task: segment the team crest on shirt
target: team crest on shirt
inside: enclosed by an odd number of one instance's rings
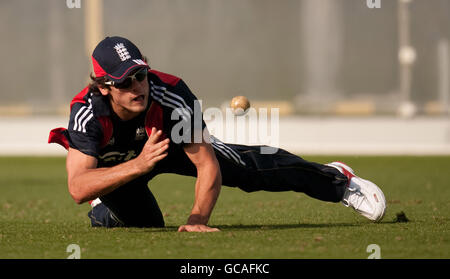
[[[140,140],[144,139],[146,135],[146,131],[144,127],[138,127],[136,130],[136,135],[135,140]]]
[[[107,145],[114,145],[115,141],[114,137],[110,137],[112,138],[108,141]]]

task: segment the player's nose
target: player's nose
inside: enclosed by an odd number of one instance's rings
[[[143,82],[145,81],[140,82],[135,79],[132,81],[132,85],[131,88],[133,92],[141,93],[144,87],[142,86],[144,85]]]

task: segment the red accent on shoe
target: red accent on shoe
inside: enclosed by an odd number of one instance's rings
[[[374,193],[373,195],[377,203],[379,203],[379,201],[377,195]]]
[[[347,188],[349,186],[350,182],[350,180],[354,177],[356,176],[345,168],[343,167],[341,167],[344,175],[347,176],[348,180]],[[343,166],[348,166],[348,165],[342,162],[338,161],[337,162],[339,163],[345,165]]]

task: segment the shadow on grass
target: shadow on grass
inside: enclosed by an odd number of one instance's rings
[[[286,224],[222,224],[224,225],[216,224],[209,224],[210,227],[218,228],[222,231],[255,231],[293,229],[310,229],[331,228],[360,227],[370,225],[376,225],[375,223],[369,222],[353,222],[351,223],[308,223]],[[125,231],[130,233],[137,232],[135,233],[148,232],[173,232],[178,230],[178,226],[169,225],[161,228],[156,227],[152,228],[127,227],[107,228],[98,227],[94,229],[103,230],[101,229],[112,230]],[[379,223],[376,223],[378,226],[383,225],[389,225],[396,224],[399,222],[395,221],[383,221]]]
[[[343,227],[358,226],[357,224],[351,223],[327,223],[319,224],[315,223],[315,224],[300,223],[298,224],[277,224],[263,225],[253,224],[245,225],[241,224],[235,225],[218,225],[217,227],[223,230],[270,230],[291,229],[297,229],[318,228],[322,228]]]
[[[218,228],[222,231],[248,231],[269,230],[292,229],[299,229],[322,228],[347,227],[356,227],[362,225],[357,223],[334,223],[312,224],[303,224],[271,224],[267,225],[253,224],[248,224],[218,225],[212,224],[211,227]],[[163,228],[145,228],[152,232],[162,232],[177,231],[179,226],[167,226]]]

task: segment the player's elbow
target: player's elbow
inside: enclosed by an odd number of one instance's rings
[[[75,186],[74,183],[70,183],[70,181],[68,186],[69,192],[72,198],[75,202],[77,204],[81,204],[87,201],[89,199],[79,191],[78,187]]]
[[[84,199],[76,197],[77,196],[72,195],[72,197],[76,204],[80,205],[84,203],[85,202]]]
[[[82,196],[77,193],[71,192],[69,191],[72,198],[75,202],[75,203],[79,205],[85,202],[85,200]]]

